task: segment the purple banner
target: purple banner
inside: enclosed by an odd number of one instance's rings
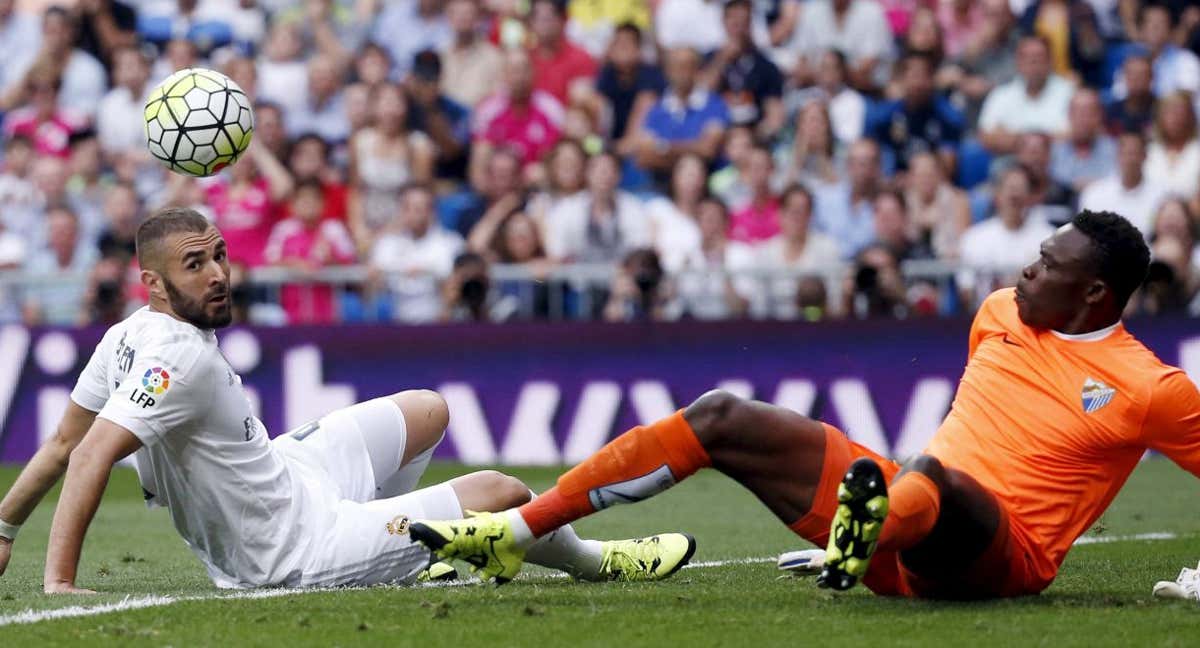
[[[920,451],[947,411],[965,360],[968,322],[955,320],[806,323],[551,324],[418,327],[356,326],[270,329],[238,328],[220,333],[222,351],[241,376],[263,421],[273,435],[355,402],[409,388],[437,388],[450,404],[451,426],[438,455],[470,463],[551,464],[576,462],[624,429],[660,418],[714,387],[780,404],[839,426],[853,438],[889,455],[906,456]],[[0,411],[3,415],[0,461],[27,461],[41,440],[53,433],[75,380],[103,331],[67,331],[8,327],[0,331]],[[1183,366],[1194,379],[1200,378],[1200,327],[1195,319],[1155,319],[1130,322],[1130,328],[1166,362]]]

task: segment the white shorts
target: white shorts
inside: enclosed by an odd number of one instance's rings
[[[373,399],[335,412],[275,439],[275,445],[289,461],[292,476],[304,484],[313,513],[302,525],[313,538],[303,569],[290,585],[305,587],[410,583],[429,562],[431,553],[408,536],[409,521],[416,519],[454,519],[462,516],[456,494],[448,484],[441,484],[386,499],[372,499],[376,491],[371,452],[397,453],[396,466],[404,448],[403,441],[385,448],[369,448],[367,439],[380,439],[387,432],[404,436],[404,418],[398,406],[390,399]]]

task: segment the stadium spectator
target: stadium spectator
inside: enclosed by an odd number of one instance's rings
[[[534,87],[534,74],[529,54],[521,50],[509,50],[504,55],[503,88],[479,103],[474,112],[474,145],[472,149],[472,178],[491,148],[508,147],[516,151],[526,167],[537,164],[561,136],[564,119],[564,107],[551,95]]]
[[[777,157],[780,161],[777,165],[780,184],[787,184],[795,182],[811,185],[836,182],[843,173],[844,160],[839,157],[836,150],[837,145],[826,104],[821,101],[810,101],[802,107],[796,121],[796,131],[790,147],[782,147]]]
[[[828,50],[819,57],[815,74],[814,85],[795,89],[789,92],[785,100],[789,122],[795,121],[792,117],[799,115],[798,119],[803,119],[803,112],[812,102],[823,102],[826,106],[826,121],[832,123],[832,130],[838,145],[842,147],[848,146],[862,136],[866,115],[866,101],[861,93],[846,84],[846,57],[838,50]]]
[[[1153,76],[1151,62],[1147,56],[1135,54],[1127,57],[1121,66],[1121,74],[1124,81],[1124,96],[1119,98],[1111,98],[1106,108],[1108,127],[1111,131],[1118,133],[1134,131],[1145,134],[1152,128],[1157,100],[1153,90]]]
[[[99,238],[97,246],[100,255],[104,257],[121,257],[128,261],[134,258],[136,251],[135,238],[137,229],[140,224],[140,202],[136,191],[131,184],[119,183],[110,187],[104,199],[103,208],[105,220],[104,228]]]
[[[174,38],[168,42],[162,51],[162,55],[156,60],[152,67],[151,78],[156,79],[163,79],[178,71],[194,67],[200,64],[200,56],[196,44],[185,38]]]
[[[397,72],[402,75],[406,73],[417,52],[428,49],[438,51],[449,45],[454,40],[454,33],[444,11],[444,0],[388,0],[376,17],[371,34],[371,41],[387,49]]]
[[[1053,144],[1051,156],[1051,175],[1057,182],[1070,186],[1077,192],[1087,185],[1112,172],[1116,166],[1117,147],[1115,141],[1104,132],[1103,109],[1099,94],[1091,88],[1080,88],[1072,98],[1069,107],[1069,120],[1067,136]]]
[[[107,90],[107,73],[103,65],[92,55],[76,47],[78,36],[78,20],[63,7],[51,6],[43,13],[41,48],[37,55],[38,64],[50,66],[59,80],[57,100],[61,108],[81,112],[89,118],[93,116],[98,105]]]
[[[1021,164],[1003,171],[997,182],[994,214],[987,219],[970,227],[963,235],[960,256],[963,267],[955,278],[968,304],[974,304],[997,287],[1013,284],[1021,267],[1035,257],[1042,241],[1054,233],[1054,228],[1041,219],[1030,215],[1033,182],[1029,173]]]
[[[846,280],[846,286],[843,290],[844,300],[842,311],[858,319],[893,318],[903,319],[908,315],[907,290],[900,268],[900,262],[887,248],[877,245],[866,247],[856,255],[854,268]]]
[[[723,24],[726,34],[725,44],[713,54],[706,66],[706,84],[716,89],[728,107],[731,123],[753,125],[759,138],[768,139],[777,135],[784,125],[785,114],[782,102],[783,76],[779,69],[754,43],[752,32],[752,0],[727,0],[723,10]]]
[[[502,78],[503,56],[499,48],[479,35],[480,13],[479,0],[448,0],[446,8],[447,18],[453,32],[453,40],[440,50],[443,65],[442,90],[452,100],[471,109],[498,89],[497,85]]]
[[[654,104],[666,88],[666,81],[658,67],[642,61],[643,36],[641,31],[634,24],[626,23],[617,27],[596,81],[596,90],[606,103],[606,107],[611,116],[611,126],[607,136],[621,155],[628,155],[634,151],[635,130],[641,123],[646,113]]]
[[[37,15],[27,9],[17,8],[17,0],[0,0],[0,96],[7,94],[24,82],[25,73],[32,65],[41,46],[41,26]]]
[[[35,159],[31,168],[31,178],[40,196],[40,201],[31,212],[11,214],[10,226],[15,232],[24,236],[33,250],[46,244],[45,215],[50,208],[66,206],[71,209],[78,217],[81,236],[90,243],[94,243],[102,225],[103,216],[100,211],[100,205],[88,202],[72,194],[70,190],[71,168],[63,159],[52,157]]]
[[[636,154],[639,165],[665,178],[676,160],[684,153],[696,153],[709,162],[713,161],[719,152],[726,128],[730,121],[728,109],[720,97],[699,85],[700,55],[694,50],[681,48],[667,51],[665,71],[669,86],[663,96],[647,113],[636,140]]]
[[[1153,233],[1150,239],[1153,244],[1166,239],[1174,239],[1179,241],[1190,254],[1190,261],[1192,266],[1200,266],[1200,238],[1197,234],[1198,230],[1197,220],[1194,212],[1186,201],[1177,197],[1170,197],[1165,200],[1159,208],[1154,218],[1153,227]]]
[[[1016,148],[1018,135],[1027,132],[1041,132],[1057,134],[1066,132],[1068,106],[1073,90],[1070,82],[1052,73],[1050,50],[1046,40],[1038,36],[1028,36],[1021,39],[1017,47],[1016,62],[1018,76],[1010,82],[995,88],[989,93],[983,105],[978,126],[982,143],[994,154],[1009,154]]]
[[[500,321],[501,317],[489,300],[491,289],[488,261],[481,255],[473,252],[464,252],[454,259],[451,273],[442,286],[442,311],[439,318],[443,321]]]
[[[1129,131],[1118,136],[1115,172],[1088,185],[1080,194],[1079,209],[1093,211],[1112,211],[1126,217],[1145,234],[1150,235],[1154,216],[1168,192],[1158,179],[1148,176],[1143,172],[1147,156],[1145,136],[1139,131]]]
[[[127,264],[117,258],[102,258],[93,265],[86,287],[82,319],[84,324],[103,326],[111,326],[122,320],[131,311],[136,309],[136,305],[130,302],[126,287],[126,278]]]
[[[906,31],[897,33],[902,37],[899,48],[901,53],[901,58],[914,54],[928,57],[931,63],[931,74],[935,76],[940,71],[945,60],[944,41],[935,13],[928,7],[916,7],[912,14],[912,20]],[[903,93],[902,89],[893,91],[893,86],[903,86],[903,81],[896,76],[902,76],[903,72],[898,75],[894,70],[887,88],[888,96],[897,96]],[[907,5],[910,0],[901,0],[898,4]]]
[[[1186,312],[1193,316],[1200,315],[1200,300],[1195,299],[1200,289],[1200,249],[1197,245],[1197,227],[1188,205],[1182,200],[1172,198],[1163,203],[1154,223],[1154,233],[1151,239],[1154,260],[1143,288],[1142,309],[1150,314],[1159,314],[1165,312]]]
[[[676,278],[680,314],[702,319],[717,319],[741,316],[747,312],[756,289],[753,281],[742,280],[735,283],[730,271],[741,271],[753,267],[755,251],[752,246],[728,240],[729,214],[723,202],[707,195],[699,200],[695,209],[698,244],[679,260],[679,266],[672,272]]]
[[[297,185],[307,182],[317,182],[322,189],[323,218],[346,222],[348,209],[348,188],[342,181],[339,173],[330,163],[330,148],[325,139],[314,133],[305,133],[296,138],[291,145],[288,157],[288,170]]]
[[[1146,175],[1161,182],[1168,191],[1189,198],[1195,196],[1200,185],[1200,141],[1197,136],[1197,119],[1190,96],[1182,91],[1159,98],[1155,123],[1155,137],[1149,148],[1144,169]]]
[[[104,176],[103,161],[99,143],[94,131],[86,130],[72,136],[66,191],[69,203],[76,206],[80,222],[82,238],[89,244],[95,244],[103,227],[102,204],[111,184],[108,178]]]
[[[372,120],[371,107],[372,90],[366,83],[356,82],[348,85],[343,92],[346,119],[349,126],[351,140],[362,130],[370,125]]]
[[[580,91],[579,86],[588,87],[594,79],[598,69],[595,60],[582,48],[568,40],[564,32],[566,23],[566,0],[532,0],[530,9],[529,24],[533,39],[530,45],[529,54],[534,73],[534,87],[549,94],[564,105],[570,105]]]
[[[907,171],[910,156],[923,151],[935,151],[946,169],[954,170],[956,163],[956,152],[964,127],[962,115],[946,100],[935,91],[935,62],[927,53],[908,53],[902,59],[900,69],[902,98],[885,104],[873,112],[865,129],[866,133],[880,144],[882,150],[899,172]]]
[[[874,203],[874,239],[870,245],[884,247],[900,262],[912,259],[931,259],[934,255],[928,245],[913,236],[915,229],[910,219],[903,193],[894,189],[885,189],[877,194]]]
[[[649,33],[653,26],[651,22],[650,3],[645,0],[624,0],[598,3],[587,0],[570,0],[567,4],[568,20],[566,28],[566,35],[585,49],[593,57],[599,59],[605,55],[617,33],[624,27],[632,27],[640,34]]]
[[[265,264],[289,268],[304,274],[331,266],[349,264],[355,261],[355,246],[346,227],[341,221],[321,218],[325,211],[323,186],[315,180],[305,180],[296,184],[289,202],[291,217],[281,220],[273,227],[263,252],[263,260]],[[298,284],[286,284],[280,288],[280,304],[286,313],[290,324],[326,324],[334,322],[337,312],[332,285],[325,284],[308,285]]]
[[[946,57],[957,60],[967,52],[970,46],[981,38],[981,34],[988,28],[984,10],[981,3],[970,0],[949,0],[938,3],[936,17],[943,36],[942,44]]]
[[[812,194],[799,184],[786,188],[780,198],[779,221],[779,233],[761,244],[754,253],[756,266],[765,269],[783,269],[819,275],[835,271],[841,267],[842,252],[832,238],[816,230],[812,225],[814,200]],[[797,316],[796,297],[799,287],[799,280],[794,277],[776,278],[768,282],[771,316],[782,319],[792,319]]]
[[[770,151],[764,145],[754,145],[747,156],[745,179],[750,191],[750,199],[745,206],[731,211],[729,236],[731,240],[746,243],[759,243],[779,234],[779,202],[771,186],[774,173],[774,162]]]
[[[87,122],[83,113],[70,108],[65,108],[59,98],[61,82],[52,65],[37,63],[27,73],[21,94],[29,103],[4,114],[3,131],[6,138],[21,136],[31,140],[38,155],[65,157],[69,154],[69,139],[71,134],[84,128]]]
[[[552,260],[588,263],[613,263],[633,249],[645,247],[651,243],[651,228],[642,203],[637,197],[618,188],[621,176],[620,162],[612,152],[601,152],[588,160],[586,190],[563,200],[548,213],[545,225],[546,249]]]
[[[444,226],[466,237],[489,210],[502,199],[511,195],[514,205],[521,206],[527,198],[522,175],[522,163],[518,154],[507,148],[490,148],[487,152],[477,156],[483,161],[479,165],[480,171],[472,175],[471,190],[465,197],[461,205],[452,205],[450,216],[443,221]]]
[[[819,229],[833,238],[847,258],[855,257],[873,238],[873,199],[880,188],[881,180],[880,155],[878,145],[871,140],[863,139],[853,143],[848,152],[846,178],[835,184],[817,186],[816,193],[816,222]]]
[[[40,207],[41,198],[37,189],[30,179],[34,153],[31,139],[25,136],[5,137],[0,180],[0,205],[5,206],[0,212],[0,219],[7,228],[12,228],[14,221],[19,223],[22,219],[13,217],[17,214],[27,213]]]
[[[114,87],[108,91],[100,102],[96,113],[95,126],[102,150],[107,154],[141,151],[145,145],[145,126],[141,119],[130,119],[130,115],[139,115],[144,108],[144,101],[149,89],[147,85],[150,71],[149,62],[143,53],[135,47],[121,47],[112,53]]]
[[[472,232],[467,247],[492,262],[510,265],[522,265],[539,276],[551,267],[541,240],[540,231],[535,221],[526,212],[518,210],[505,213],[503,208],[496,213],[503,214],[497,222],[483,220]]]
[[[1017,71],[1015,54],[1020,36],[1007,0],[981,0],[976,4],[982,13],[981,27],[973,33],[960,56],[956,58],[957,65],[949,70],[950,78],[964,99],[970,122],[974,123],[987,96],[993,89],[1012,80]]]
[[[436,221],[434,211],[434,196],[432,190],[423,184],[409,184],[401,191],[399,211],[375,240],[369,256],[372,268],[378,273],[386,273],[385,281],[393,303],[392,314],[397,321],[412,323],[436,321],[441,312],[441,298],[438,283],[450,275],[454,260],[463,248],[463,239],[456,233],[444,230]]]
[[[633,249],[625,255],[618,266],[609,291],[609,297],[602,314],[604,320],[613,322],[653,321],[665,319],[667,305],[669,298],[666,277],[656,252],[648,248]]]
[[[1076,195],[1072,187],[1056,180],[1051,174],[1051,156],[1052,140],[1048,134],[1037,132],[1029,132],[1019,135],[1015,157],[1016,163],[1024,167],[1028,174],[1032,183],[1030,189],[1030,205],[1038,217],[1048,222],[1059,224],[1064,223],[1071,218]]]
[[[700,203],[706,196],[706,167],[704,161],[697,155],[685,155],[678,160],[673,170],[667,195],[653,198],[646,203],[646,212],[651,224],[654,246],[666,271],[673,274],[681,269],[689,259],[701,252],[701,235],[698,224],[698,212]]]
[[[848,81],[850,85],[862,91],[868,91],[882,86],[895,55],[892,35],[881,5],[873,0],[812,0],[804,4],[801,17],[784,47],[797,58],[795,77],[800,85],[806,84],[821,55],[828,50],[837,50],[846,54],[849,65]]]
[[[276,219],[277,204],[291,194],[294,184],[286,168],[265,148],[252,146],[240,161],[204,188],[204,199],[212,211],[212,219],[227,242],[229,259],[252,269],[263,264],[263,251]]]
[[[255,147],[261,146],[267,149],[278,159],[286,159],[289,142],[284,126],[284,113],[282,107],[276,104],[259,101],[254,104],[255,127],[253,136]]]
[[[547,156],[544,188],[533,195],[528,202],[527,209],[530,215],[539,223],[545,223],[550,212],[564,200],[584,190],[586,183],[586,168],[588,156],[583,147],[578,141],[571,139],[564,139],[559,141]]]
[[[410,182],[426,182],[432,177],[434,158],[433,146],[425,134],[407,129],[407,119],[409,110],[406,95],[400,86],[389,83],[378,88],[373,99],[374,125],[359,132],[350,143],[350,191],[348,224],[360,250],[369,249],[378,234],[393,218],[401,190]]]
[[[715,0],[660,0],[655,7],[654,22],[654,30],[659,48],[664,51],[676,49],[690,49],[702,54],[708,54],[717,50],[724,45],[726,36],[722,23],[722,2]]]
[[[306,82],[302,96],[302,103],[291,107],[285,115],[285,129],[289,137],[293,138],[303,133],[314,132],[330,142],[342,142],[350,136],[349,124],[346,118],[342,88],[344,84],[343,70],[338,62],[328,55],[319,55],[310,59],[307,64]]]
[[[256,99],[273,103],[281,107],[284,116],[303,110],[307,99],[306,92],[299,91],[307,86],[308,72],[304,57],[303,42],[299,24],[288,22],[275,22],[269,31],[258,62]]]
[[[1101,34],[1096,12],[1089,0],[1055,0],[1030,3],[1021,18],[1020,23],[1024,31],[1045,37],[1049,46],[1054,73],[1065,78],[1074,78],[1089,85],[1104,83],[1105,41]]]
[[[404,84],[410,106],[408,121],[410,130],[426,133],[434,146],[437,161],[435,175],[440,178],[463,177],[466,171],[468,149],[471,136],[470,111],[441,93],[441,62],[436,52],[429,50],[423,50],[417,54]]]
[[[123,48],[136,46],[138,38],[136,31],[138,14],[129,4],[116,0],[81,0],[75,8],[79,26],[78,44],[81,49],[111,68],[115,52]]]
[[[708,189],[731,209],[740,209],[749,203],[751,194],[747,179],[749,152],[756,143],[751,126],[742,125],[730,127],[725,138],[721,156],[726,165],[710,175]]]
[[[1135,33],[1136,42],[1152,63],[1153,92],[1160,99],[1180,91],[1196,94],[1200,92],[1200,59],[1192,52],[1174,43],[1172,33],[1175,26],[1170,10],[1164,3],[1146,2],[1140,7],[1138,28]],[[1112,89],[1116,97],[1125,97],[1127,90],[1124,79],[1117,78]]]
[[[88,272],[97,259],[96,247],[80,239],[76,215],[67,207],[51,207],[46,213],[47,245],[31,253],[23,268],[34,276],[79,274]],[[47,279],[46,283],[38,284],[26,292],[23,307],[23,319],[27,325],[47,324],[57,326],[71,326],[80,322],[86,284],[61,277]]]
[[[969,201],[965,193],[949,182],[939,159],[933,153],[925,152],[912,156],[907,180],[908,189],[905,195],[907,209],[911,219],[914,240],[932,251],[938,258],[952,261],[958,258],[960,238],[972,222]]]
[[[354,75],[356,82],[365,85],[368,90],[373,90],[388,82],[392,76],[392,63],[386,49],[374,43],[366,43],[354,59],[353,66]]]

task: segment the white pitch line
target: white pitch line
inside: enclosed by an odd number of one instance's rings
[[[0,616],[0,626],[37,623],[43,621],[84,617],[156,607],[163,607],[186,602],[220,600],[259,599],[320,593],[374,589],[365,587],[345,587],[341,588],[290,588],[262,589],[226,594],[186,596],[158,596],[128,597],[118,602],[89,606],[79,605],[46,610],[29,609],[15,614]],[[1177,534],[1168,531],[1119,536],[1085,536],[1076,540],[1074,545],[1084,545],[1139,541],[1159,541],[1179,538]],[[777,557],[750,557],[734,559],[695,562],[687,565],[683,569],[695,569],[718,568],[727,566],[772,563],[777,562]],[[417,588],[434,588],[455,587],[475,584],[469,580],[418,584]],[[565,578],[564,574],[557,573],[550,576]]]

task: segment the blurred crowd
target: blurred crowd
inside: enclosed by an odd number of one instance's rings
[[[194,206],[214,221],[230,244],[238,317],[261,323],[487,320],[563,315],[609,319],[909,317],[969,312],[990,289],[1011,284],[1043,240],[1078,209],[1116,210],[1142,229],[1155,255],[1151,273],[1130,311],[1200,315],[1200,5],[1119,0],[75,0],[0,0],[0,105],[3,139],[0,209],[0,321],[69,325],[114,321],[144,302],[132,242],[139,221],[163,206]],[[152,85],[188,66],[220,69],[255,101],[255,141],[241,161],[215,177],[198,180],[167,172],[146,152],[141,105]],[[329,268],[358,268],[354,279],[329,280]],[[272,267],[288,271],[271,286],[255,280]]]

